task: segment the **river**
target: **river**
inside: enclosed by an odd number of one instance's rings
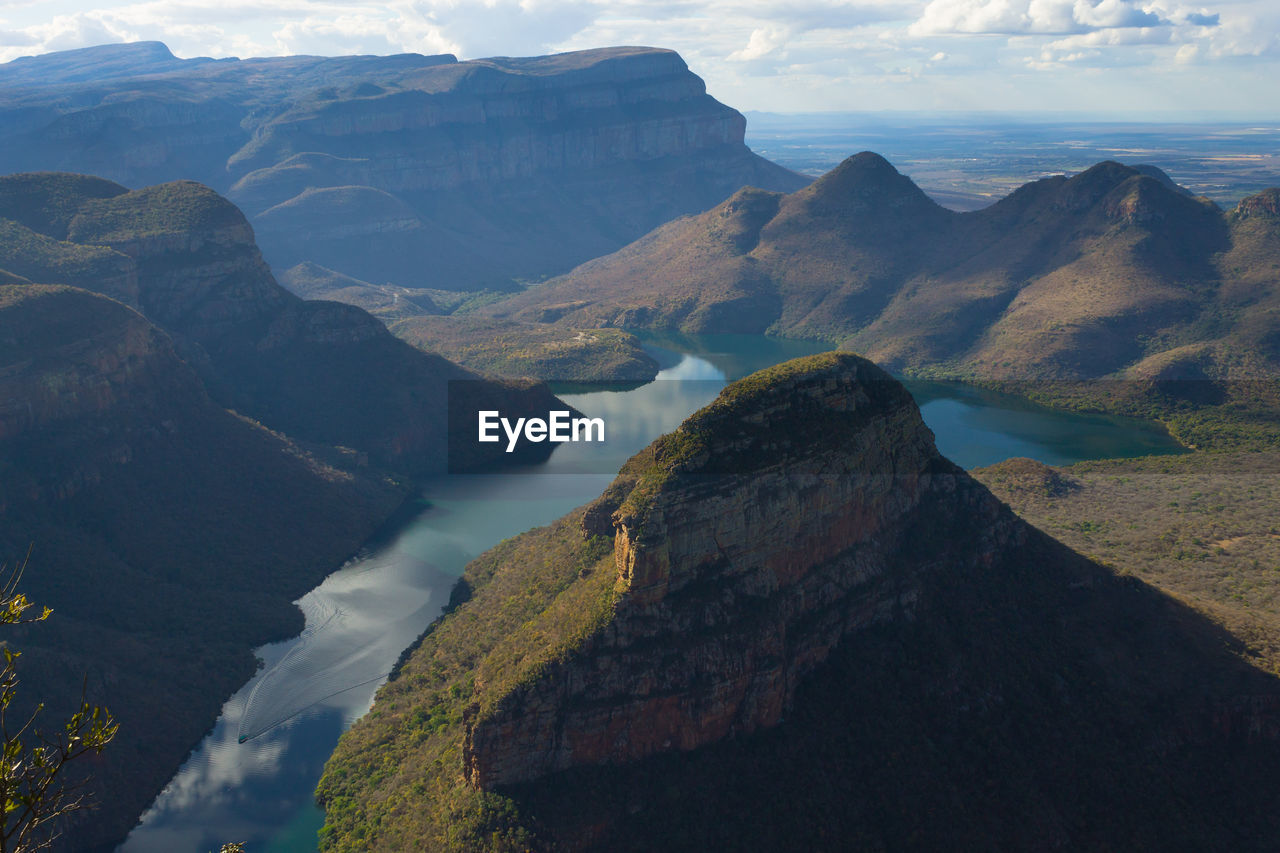
[[[715,397],[725,383],[765,366],[824,349],[821,345],[748,336],[702,336],[648,341],[663,367],[657,381],[636,388],[561,394],[563,399],[590,417],[603,417],[609,433],[605,445],[562,444],[546,464],[513,472],[443,477],[427,483],[415,517],[371,542],[362,553],[298,601],[308,620],[302,636],[256,650],[264,664],[255,677],[225,703],[217,724],[187,760],[120,849],[124,853],[208,853],[227,841],[244,841],[254,853],[314,851],[322,816],[311,795],[341,732],[367,710],[375,692],[399,656],[438,615],[465,563],[501,540],[553,520],[598,496],[627,458]],[[1177,452],[1179,448],[1160,427],[1128,419],[1055,412],[1010,397],[963,386],[909,383],[941,452],[966,468],[989,464],[1014,456],[1030,456],[1053,465],[1086,459]]]

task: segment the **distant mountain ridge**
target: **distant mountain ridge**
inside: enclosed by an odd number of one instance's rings
[[[95,47],[18,60],[0,66],[0,157],[14,171],[60,170],[98,174],[131,186],[195,179],[229,195],[253,221],[267,258],[279,272],[307,261],[365,282],[454,289],[511,288],[513,280],[542,277],[619,247],[675,216],[705,210],[746,184],[793,190],[808,180],[752,154],[743,141],[745,119],[706,94],[704,84],[673,51],[624,46],[534,58],[497,58],[459,62],[453,56],[293,57],[241,60],[177,59],[159,42]]]
[[[1275,190],[1244,200],[1229,214],[1181,189],[1156,169],[1105,162],[1075,176],[1036,180],[986,209],[961,214],[942,209],[880,156],[864,151],[791,196],[746,188],[711,211],[666,224],[630,246],[486,309],[493,316],[575,325],[779,334],[839,341],[890,368],[989,380],[1129,378],[1179,374],[1231,378],[1280,375],[1280,348],[1266,330],[1280,324],[1280,219],[1272,211]]]

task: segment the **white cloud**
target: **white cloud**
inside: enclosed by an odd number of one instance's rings
[[[742,49],[729,54],[728,59],[734,61],[748,61],[760,59],[784,46],[789,35],[789,30],[783,27],[775,26],[767,26],[753,29],[746,46]]]
[[[1169,23],[1152,10],[1138,5],[1137,0],[931,0],[909,30],[915,36],[949,34],[1071,34],[1111,28],[1149,27]]]
[[[448,52],[466,59],[489,55],[527,55],[616,44],[647,44],[677,49],[714,95],[743,109],[920,108],[960,105],[989,109],[1057,102],[1077,91],[1082,105],[1121,100],[1118,91],[1132,92],[1137,74],[1177,74],[1184,85],[1193,66],[1208,106],[1214,105],[1213,91],[1254,92],[1254,102],[1280,110],[1280,97],[1267,82],[1280,72],[1280,2],[1269,0],[1145,0],[793,0],[388,0],[224,0],[0,0],[0,59],[111,41],[152,38],[166,42],[178,56]],[[1048,82],[1065,69],[1102,73],[1096,82]]]

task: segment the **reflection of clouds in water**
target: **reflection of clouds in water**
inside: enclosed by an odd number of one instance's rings
[[[713,380],[723,382],[727,375],[708,361],[686,354],[681,359],[674,367],[660,371],[656,377],[656,381],[669,380]]]
[[[580,395],[567,395],[561,398],[589,417],[599,417],[605,420],[607,441],[603,445],[590,443],[570,443],[558,446],[546,468],[568,474],[577,471],[615,474],[625,461],[660,435],[674,430],[691,413],[712,401],[725,384],[723,371],[703,359],[685,355],[676,366],[660,372],[656,380],[637,389],[623,393],[598,392]]]
[[[251,739],[318,703],[323,702],[351,716],[365,705],[363,692],[351,688],[383,680],[401,652],[440,611],[452,580],[396,549],[350,565],[327,579],[298,603],[306,616],[307,628],[282,658],[264,673],[248,698],[238,735]]]

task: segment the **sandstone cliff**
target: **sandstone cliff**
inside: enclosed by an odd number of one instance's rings
[[[492,700],[468,724],[463,756],[469,780],[482,789],[531,780],[572,766],[630,761],[671,750],[687,750],[779,723],[798,686],[846,636],[873,623],[909,614],[917,594],[914,578],[887,571],[908,523],[927,492],[955,488],[955,471],[939,457],[906,389],[868,363],[834,355],[804,363],[803,373],[760,377],[688,420],[678,432],[631,462],[603,499],[586,510],[584,528],[613,539],[618,595],[609,624],[570,659]],[[993,499],[965,495],[993,550],[1007,541],[1015,524]],[[522,680],[519,663],[514,673],[479,668],[477,686]]]
[[[510,288],[514,279],[542,277],[617,248],[673,217],[709,208],[745,184],[790,191],[806,180],[751,153],[744,143],[744,117],[707,95],[703,83],[674,52],[649,48],[611,48],[535,58],[500,58],[458,62],[452,56],[298,57],[240,60],[177,60],[159,43],[142,43],[69,51],[0,65],[0,152],[13,169],[94,172],[133,186],[192,178],[229,194],[251,216],[269,261],[280,271],[307,260],[363,281],[456,289]]]
[[[1272,796],[1254,787],[1280,766],[1277,681],[1234,655],[1230,641],[1206,620],[1139,583],[1085,560],[1018,519],[987,490],[940,456],[903,386],[860,357],[834,353],[790,362],[728,386],[717,400],[632,459],[598,501],[552,525],[501,544],[469,566],[444,617],[429,631],[335,751],[318,791],[327,818],[324,849],[796,850],[1086,847],[1241,846],[1255,850],[1280,827],[1257,809]],[[1192,792],[1231,790],[1230,825]]]

